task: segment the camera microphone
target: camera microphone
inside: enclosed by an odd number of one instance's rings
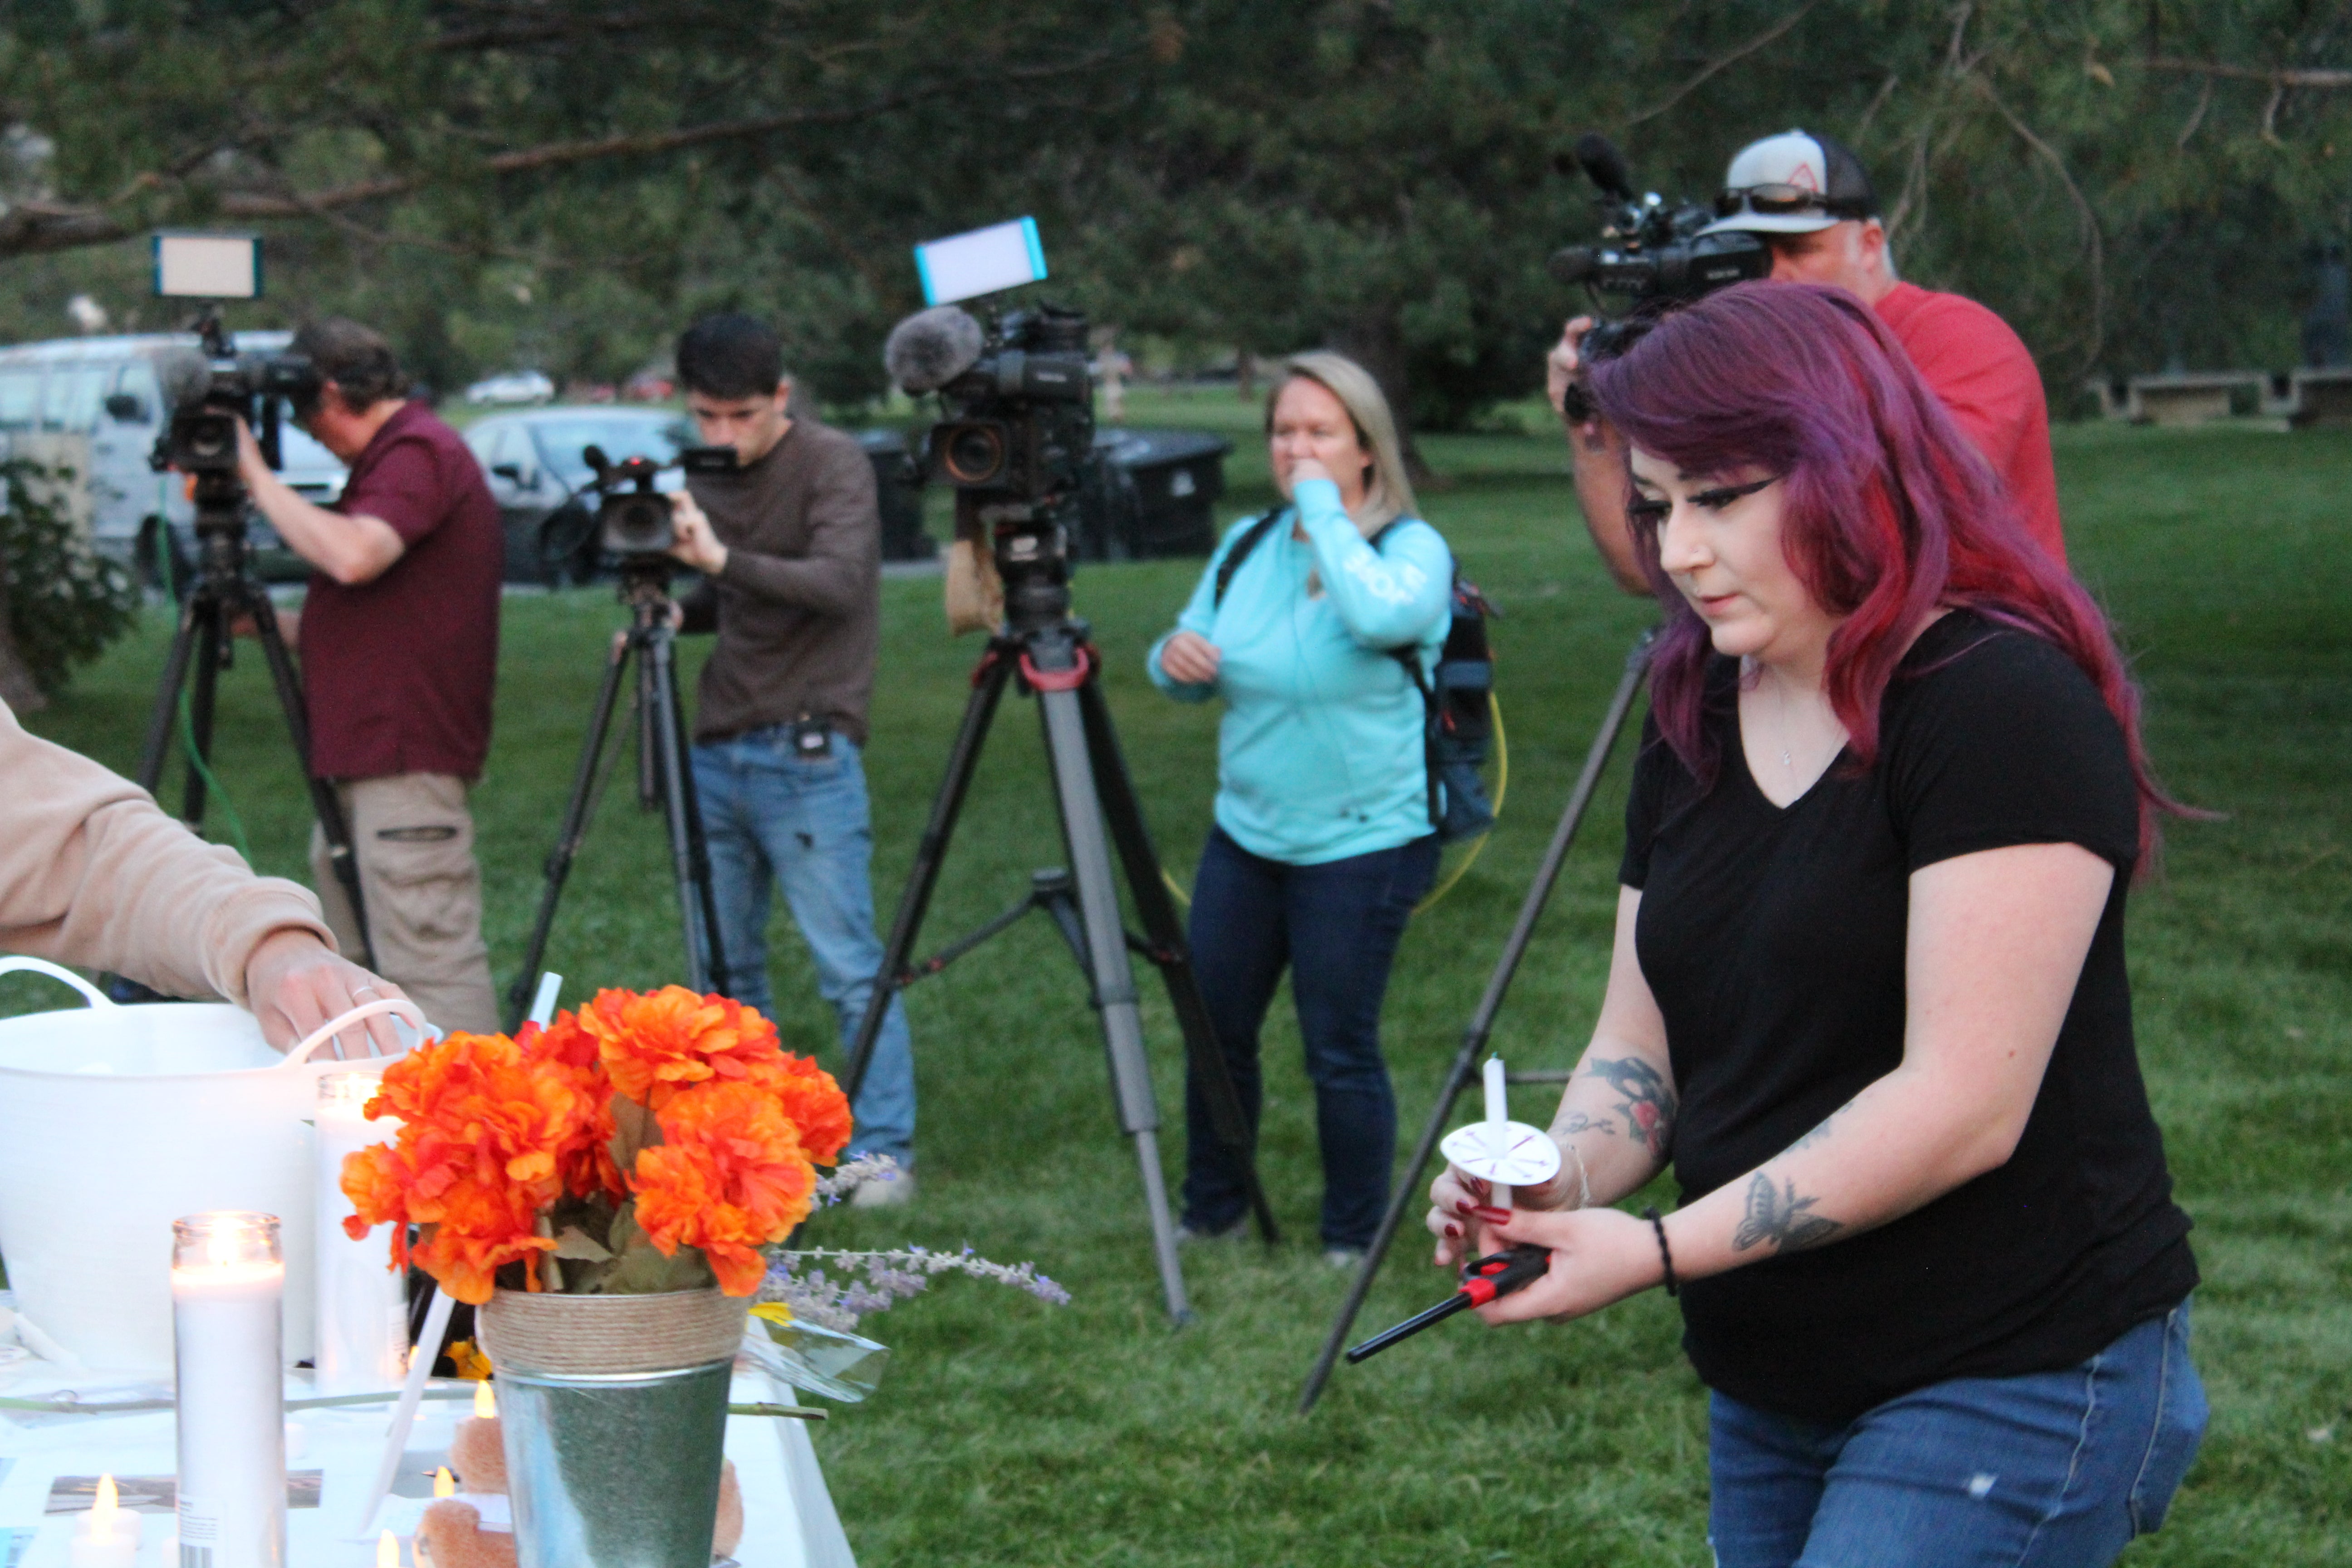
[[[211,387],[211,363],[202,353],[192,348],[174,347],[166,350],[154,361],[164,407],[174,409],[201,403]]]
[[[598,478],[600,481],[604,480],[612,467],[609,458],[598,445],[591,444],[584,447],[582,454],[583,461]]]
[[[893,382],[908,395],[931,392],[955,379],[979,361],[983,348],[983,335],[980,324],[971,314],[953,305],[935,307],[909,316],[894,326],[886,342],[883,361]]]
[[[1632,174],[1621,152],[1608,138],[1595,132],[1582,133],[1573,145],[1576,162],[1597,189],[1615,202],[1631,203],[1635,199]]]
[[[1563,247],[1552,255],[1547,262],[1547,268],[1552,278],[1562,284],[1574,285],[1585,282],[1599,269],[1596,250],[1591,246],[1577,245]]]

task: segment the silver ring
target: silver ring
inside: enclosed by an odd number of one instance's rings
[[[380,998],[382,994],[371,986],[362,986],[354,989],[352,993],[354,996],[364,994],[377,994]]]

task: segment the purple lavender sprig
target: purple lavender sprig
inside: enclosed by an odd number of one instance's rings
[[[912,1245],[897,1249],[857,1251],[823,1248],[774,1253],[758,1300],[784,1302],[799,1317],[841,1331],[854,1331],[862,1317],[922,1293],[938,1274],[954,1272],[1010,1286],[1055,1306],[1070,1301],[1068,1290],[1037,1271],[1033,1262],[1006,1266],[981,1257],[969,1246],[955,1254]],[[845,1277],[836,1280],[822,1266],[829,1263],[842,1269]]]
[[[892,1156],[881,1154],[863,1154],[844,1163],[834,1169],[831,1173],[818,1177],[814,1184],[814,1196],[820,1205],[828,1206],[845,1200],[858,1188],[871,1182],[898,1180],[901,1169]]]

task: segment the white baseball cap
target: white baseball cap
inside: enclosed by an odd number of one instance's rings
[[[1700,232],[1806,233],[1819,231],[1841,222],[1876,216],[1879,205],[1866,172],[1853,151],[1835,140],[1800,129],[1748,143],[1731,160],[1723,191],[1716,200],[1717,220]]]

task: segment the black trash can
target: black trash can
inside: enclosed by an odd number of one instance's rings
[[[1123,470],[1131,482],[1132,499],[1116,522],[1108,553],[1128,558],[1204,556],[1213,549],[1217,536],[1213,505],[1223,493],[1223,460],[1233,448],[1231,441],[1207,431],[1114,428],[1098,430],[1095,441],[1099,458]]]
[[[929,561],[937,553],[936,542],[923,531],[923,473],[919,462],[909,454],[904,433],[886,427],[858,431],[856,435],[875,469],[882,535],[881,554],[885,561]]]

